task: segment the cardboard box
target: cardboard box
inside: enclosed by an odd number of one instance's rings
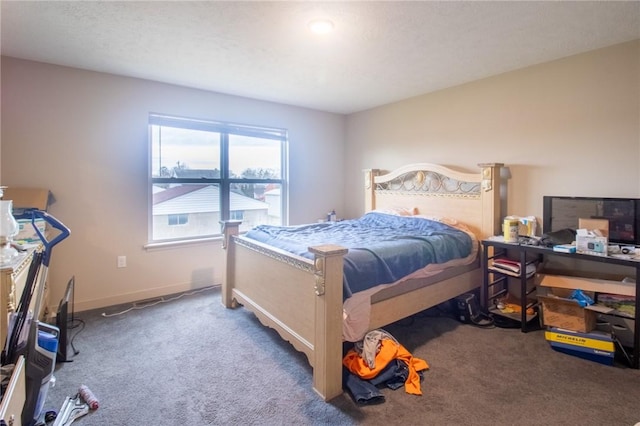
[[[560,352],[586,359],[608,365],[613,365],[615,356],[615,344],[610,334],[598,331],[587,333],[582,333],[553,327],[545,332],[545,337],[553,349]]]
[[[589,332],[595,329],[597,317],[597,312],[581,306],[578,301],[568,298],[567,289],[550,289],[549,295],[538,295],[538,299],[541,303],[543,324],[549,327],[554,327],[581,332]]]
[[[609,237],[609,221],[610,220],[606,219],[579,218],[578,227],[580,229],[586,229],[592,231],[596,231],[596,230],[600,232],[601,236],[605,237]]]
[[[596,349],[609,352],[615,352],[615,347],[614,341],[609,333],[598,330],[586,333],[563,329],[555,327],[552,327],[545,331],[545,337],[547,341],[582,347],[583,348]]]
[[[545,288],[552,288],[556,290],[555,294],[558,295],[557,288],[570,289],[579,289],[586,291],[604,293],[611,293],[620,295],[635,296],[635,283],[624,280],[624,276],[591,272],[581,272],[585,276],[580,276],[581,271],[571,271],[572,275],[566,275],[567,271],[556,271],[545,269],[544,273],[540,273],[536,274],[536,287],[545,287],[541,291]]]
[[[21,219],[17,220],[19,227],[19,232],[13,239],[13,241],[18,242],[25,242],[30,243],[37,242],[41,242],[41,240],[33,226],[34,224],[44,235],[45,233],[47,223],[42,218],[36,218],[33,224],[31,219]]]
[[[13,210],[34,208],[40,210],[46,211],[49,204],[50,192],[48,189],[38,188],[29,188],[7,187],[4,191],[3,200],[13,200]]]
[[[608,244],[608,238],[603,236],[595,236],[592,232],[582,229],[578,229],[576,236],[576,249],[577,253],[587,254],[601,256],[607,256]]]

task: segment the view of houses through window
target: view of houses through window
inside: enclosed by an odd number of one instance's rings
[[[241,232],[260,224],[284,225],[287,186],[285,172],[287,135],[285,130],[190,119],[153,114],[149,118],[150,134],[150,180],[151,200],[150,241],[180,240],[220,235],[220,220],[242,220]]]

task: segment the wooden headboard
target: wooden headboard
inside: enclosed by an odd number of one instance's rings
[[[480,240],[500,233],[500,170],[503,164],[499,163],[487,163],[479,164],[480,169],[479,173],[463,173],[441,165],[426,163],[417,163],[404,166],[386,174],[377,169],[365,169],[365,211],[403,207],[417,210],[418,214],[427,216],[453,218],[466,225]]]

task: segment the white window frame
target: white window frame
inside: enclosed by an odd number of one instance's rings
[[[231,185],[236,184],[249,184],[253,183],[266,184],[271,183],[279,185],[281,194],[280,201],[280,224],[285,226],[288,222],[288,165],[287,161],[288,153],[288,134],[285,129],[281,129],[197,119],[193,119],[162,114],[153,113],[149,114],[149,142],[148,191],[149,197],[148,208],[148,235],[149,245],[215,238],[220,237],[221,231],[212,234],[170,239],[154,239],[153,230],[153,187],[157,184],[219,184],[220,196],[220,207],[221,221],[230,220],[230,201]],[[152,156],[153,148],[153,139],[151,129],[153,125],[172,127],[204,131],[209,131],[221,134],[220,147],[220,162],[221,176],[217,178],[205,177],[197,178],[153,177],[153,162]],[[241,135],[281,141],[281,175],[279,179],[240,178],[229,178],[229,135]]]

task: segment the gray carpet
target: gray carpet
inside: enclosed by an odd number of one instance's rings
[[[522,333],[516,329],[481,329],[459,323],[439,309],[432,309],[414,318],[385,328],[416,356],[425,359],[430,365],[422,384],[423,396],[408,395],[402,390],[383,389],[386,401],[380,405],[358,406],[346,393],[329,403],[322,402],[311,387],[311,370],[304,355],[296,351],[273,331],[262,326],[253,315],[244,309],[228,310],[220,304],[220,290],[214,288],[172,301],[110,317],[101,316],[128,309],[130,305],[77,314],[87,325],[73,340],[79,354],[69,363],[57,364],[55,386],[49,389],[45,409],[59,411],[65,397],[75,395],[80,384],[86,384],[100,401],[100,408],[75,421],[73,425],[279,425],[366,424],[501,425],[633,425],[640,420],[640,371],[621,366],[606,366],[552,351],[540,331]]]

